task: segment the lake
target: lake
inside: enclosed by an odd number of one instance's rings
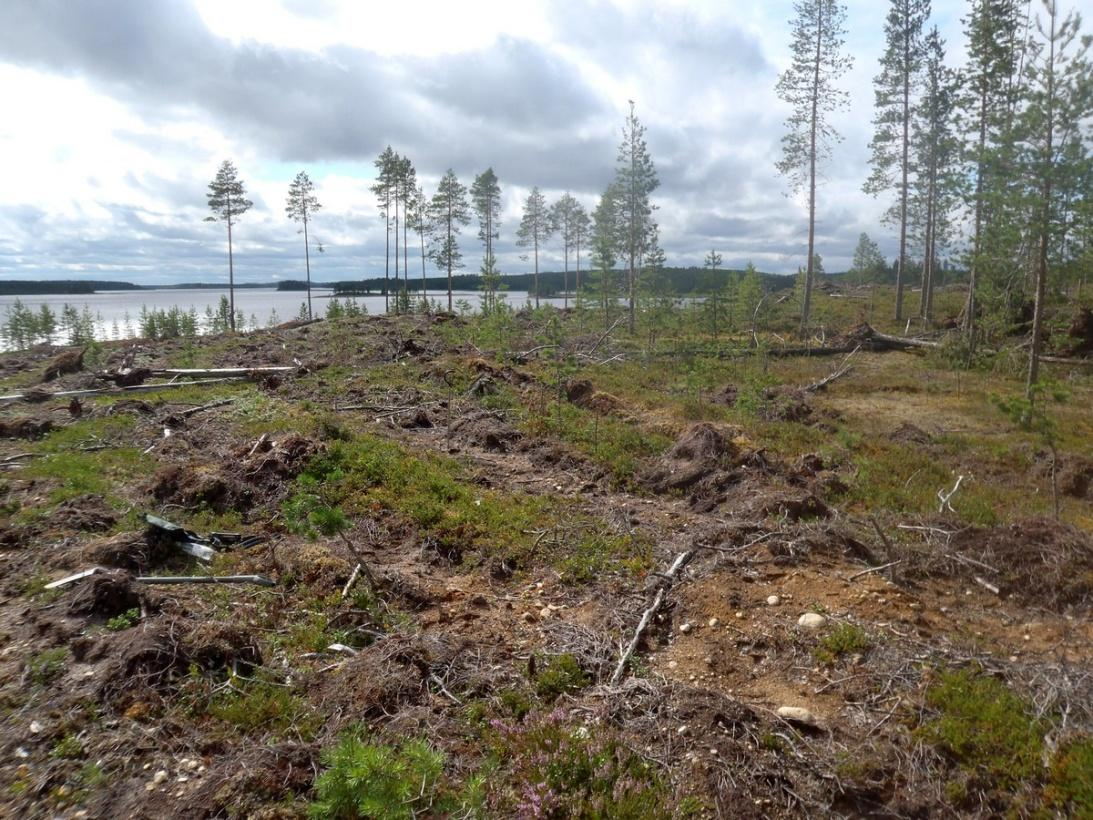
[[[139,318],[142,307],[164,311],[176,306],[183,311],[196,310],[200,321],[208,309],[216,310],[221,297],[227,295],[227,289],[159,289],[131,291],[105,291],[92,294],[58,295],[0,296],[0,323],[6,319],[8,308],[18,299],[27,308],[37,311],[42,304],[47,304],[58,317],[66,303],[81,311],[86,307],[95,319],[97,335],[103,340],[135,337],[139,331]],[[247,327],[266,326],[275,318],[278,323],[296,318],[302,305],[306,305],[306,293],[299,291],[281,291],[274,288],[248,288],[235,290],[236,308],[244,315]],[[355,297],[355,302],[370,314],[384,314],[385,298],[381,295]],[[333,293],[330,289],[312,289],[312,300],[315,316],[322,316]],[[479,306],[480,291],[454,291],[453,298],[467,300],[476,311]],[[526,291],[505,291],[509,305],[523,306],[529,297]],[[446,292],[429,291],[429,297],[446,306]],[[541,298],[540,303],[562,306],[562,297]]]

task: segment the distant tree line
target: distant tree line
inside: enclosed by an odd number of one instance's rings
[[[39,295],[87,295],[102,291],[133,290],[141,289],[140,286],[125,282],[90,280],[10,280],[0,282],[0,296]]]

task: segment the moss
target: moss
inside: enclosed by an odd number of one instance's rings
[[[927,693],[927,704],[938,713],[917,730],[918,736],[936,746],[953,759],[960,768],[970,775],[1007,790],[1012,790],[1038,779],[1042,772],[1043,738],[1047,723],[1031,715],[1027,704],[1001,681],[973,669],[942,672]]]
[[[853,624],[844,623],[838,625],[835,629],[823,636],[813,651],[813,655],[817,662],[826,665],[832,664],[843,655],[858,653],[864,653],[870,646],[870,639],[863,629]]]
[[[27,663],[27,674],[30,681],[39,686],[46,686],[62,674],[66,668],[67,649],[63,647],[58,647],[46,650],[30,658]]]
[[[1049,777],[1049,783],[1045,791],[1046,803],[1051,807],[1076,818],[1093,818],[1093,737],[1086,736],[1072,741],[1058,750],[1052,762]]]
[[[535,682],[536,693],[547,703],[551,703],[561,695],[576,693],[590,684],[591,680],[572,654],[566,653],[552,658],[544,664],[538,672]]]

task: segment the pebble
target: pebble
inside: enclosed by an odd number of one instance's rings
[[[1031,640],[1031,636],[1029,634],[1026,634],[1022,636],[1024,641],[1029,641]]]
[[[15,752],[15,756],[20,759],[25,759],[29,757],[29,753],[26,749],[22,747],[18,747]]]
[[[716,748],[710,748],[709,753],[714,756],[718,756],[719,752]]]
[[[688,634],[692,629],[692,625],[689,623],[683,623],[679,629],[682,634]]]
[[[166,770],[160,770],[157,771],[153,777],[152,782],[154,784],[159,784],[165,782],[169,776]]]
[[[738,619],[742,619],[745,617],[745,613],[742,611],[737,611],[734,616]]]
[[[670,669],[676,669],[678,666],[678,662],[673,660],[668,662],[668,668]]]
[[[709,656],[705,657],[704,661],[707,665],[711,665],[713,664],[713,660],[712,656]]]
[[[802,614],[798,620],[798,626],[805,629],[813,630],[821,628],[826,622],[826,618],[818,613],[810,612]]]
[[[689,732],[689,727],[686,725],[682,725],[677,729],[677,733],[681,736],[686,736]]]
[[[32,734],[37,734],[41,732],[43,728],[42,724],[39,721],[35,720],[30,723],[29,729]]]
[[[786,720],[811,726],[816,724],[816,718],[810,711],[801,707],[785,706],[777,708],[777,715]]]
[[[767,606],[778,606],[781,602],[781,598],[777,595],[770,595],[766,600]]]
[[[553,612],[549,607],[543,607],[539,612],[539,616],[544,619],[548,618],[552,616]]]
[[[708,624],[710,628],[716,628],[720,623],[719,618],[713,617],[709,619]]]

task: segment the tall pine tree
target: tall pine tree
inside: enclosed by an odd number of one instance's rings
[[[214,214],[204,220],[209,222],[222,221],[227,225],[229,260],[229,303],[230,313],[229,324],[232,331],[236,331],[236,317],[234,291],[233,225],[253,204],[246,196],[243,182],[239,179],[237,170],[231,160],[224,160],[209,187],[207,198],[208,206]]]
[[[897,190],[897,199],[887,217],[899,227],[899,258],[896,281],[895,320],[902,320],[903,296],[907,265],[909,182],[912,171],[912,98],[915,94],[924,54],[923,28],[930,15],[930,0],[890,0],[891,6],[885,24],[886,48],[881,58],[881,69],[875,80],[875,131],[871,146],[872,174],[864,187],[867,192],[875,195],[893,188]]]
[[[534,260],[534,292],[535,307],[539,307],[540,288],[539,281],[539,246],[550,236],[552,229],[550,213],[544,196],[536,185],[531,191],[525,203],[523,215],[517,230],[517,246],[532,249]]]
[[[385,221],[386,235],[385,260],[385,285],[384,289],[385,305],[385,312],[390,312],[390,246],[395,168],[397,156],[389,144],[374,162],[377,171],[376,180],[371,189],[378,199],[378,203],[381,215]]]
[[[310,221],[314,214],[321,209],[321,205],[314,193],[314,185],[306,172],[301,170],[292,182],[289,189],[286,205],[286,215],[295,222],[302,224],[305,248],[305,265],[306,269],[308,317],[313,319],[308,230]]]
[[[569,283],[569,266],[571,250],[579,249],[582,229],[579,216],[584,215],[584,229],[587,230],[587,216],[579,202],[567,191],[550,209],[551,232],[559,235],[562,241],[564,261],[563,288],[564,307],[568,309]],[[577,290],[580,288],[578,271]],[[579,272],[579,250],[577,263]]]
[[[968,58],[960,78],[959,111],[965,144],[963,154],[966,176],[973,181],[965,200],[972,216],[968,292],[964,315],[964,330],[970,334],[974,331],[978,312],[978,291],[988,255],[988,243],[984,241],[992,215],[999,210],[991,205],[1005,197],[1006,179],[1005,164],[1000,160],[1007,154],[1012,138],[1011,123],[1017,85],[1015,81],[1019,63],[1019,0],[973,0],[971,10],[964,22]]]
[[[470,208],[467,201],[467,188],[461,184],[453,171],[448,168],[429,204],[430,219],[434,227],[431,255],[438,268],[447,272],[447,283],[448,311],[452,312],[452,271],[463,267],[462,256],[458,243],[458,237],[461,227],[469,224],[471,217]]]
[[[852,66],[852,58],[841,53],[845,31],[846,8],[836,0],[798,0],[794,3],[795,17],[791,22],[791,64],[779,78],[776,88],[778,96],[794,108],[786,121],[787,132],[782,139],[783,157],[777,164],[778,170],[788,178],[794,191],[806,190],[808,199],[808,245],[801,319],[803,328],[809,320],[814,275],[817,166],[830,155],[832,143],[842,139],[828,120],[832,114],[846,105],[849,96],[834,84]]]
[[[501,191],[497,177],[491,166],[476,176],[470,192],[472,206],[479,222],[479,238],[483,244],[484,255],[481,268],[484,312],[491,312],[496,306],[496,291],[498,286],[499,274],[494,253],[494,243],[499,237]]]
[[[1080,170],[1067,162],[1074,157],[1088,156],[1088,126],[1093,113],[1093,68],[1087,58],[1091,38],[1081,36],[1081,17],[1072,11],[1064,17],[1059,14],[1055,0],[1043,0],[1044,14],[1037,17],[1038,39],[1026,64],[1026,104],[1021,114],[1019,126],[1022,137],[1021,163],[1029,184],[1031,204],[1031,243],[1035,250],[1035,300],[1026,397],[1031,400],[1038,380],[1047,284],[1050,263],[1059,258],[1065,226],[1063,201],[1059,193],[1065,189],[1062,180]]]
[[[623,128],[623,137],[619,147],[614,185],[619,198],[620,235],[623,243],[621,250],[627,265],[627,278],[629,313],[628,318],[630,332],[634,334],[636,323],[636,285],[643,258],[657,229],[651,214],[655,208],[650,201],[650,195],[660,185],[645,139],[645,129],[636,116],[634,103],[631,99],[629,113]]]

